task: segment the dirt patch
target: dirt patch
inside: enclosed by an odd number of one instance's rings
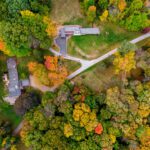
[[[52,19],[58,23],[63,24],[65,22],[71,21],[70,20],[75,18],[82,17],[80,10],[80,7],[79,0],[52,0],[52,10],[51,15]]]

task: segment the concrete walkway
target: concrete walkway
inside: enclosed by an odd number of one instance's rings
[[[80,68],[68,76],[67,79],[71,79],[75,77],[86,70],[87,69],[104,60],[110,56],[117,52],[117,48],[116,48],[114,49],[100,57],[96,59],[94,59],[90,61],[74,57],[73,57],[69,55],[64,56],[62,56],[66,59],[74,61],[81,63],[81,68]],[[130,43],[133,43],[134,44],[139,42],[149,37],[150,37],[150,32],[148,33],[143,35],[130,41]],[[61,56],[61,53],[57,52],[51,48],[49,50],[52,52],[57,56]]]
[[[43,92],[51,91],[52,92],[58,87],[54,86],[56,87],[50,87],[40,84],[36,78],[34,76],[30,75],[30,84],[32,87],[37,89]]]

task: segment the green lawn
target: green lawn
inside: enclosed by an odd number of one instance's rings
[[[89,59],[93,59],[98,57],[119,46],[122,41],[126,40],[130,40],[142,34],[135,32],[128,32],[125,30],[113,24],[104,24],[100,26],[100,28],[101,34],[97,36],[93,35],[77,36],[75,36],[71,37],[68,41],[68,51],[70,55],[76,56],[82,58]]]
[[[13,109],[13,106],[10,105],[4,102],[1,102],[0,105],[0,120],[3,120],[10,121],[13,127],[13,128],[17,127],[17,125],[21,122],[22,118],[19,116],[17,116]]]

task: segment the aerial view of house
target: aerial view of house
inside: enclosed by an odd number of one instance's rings
[[[0,150],[150,150],[150,0],[0,0],[0,101]]]

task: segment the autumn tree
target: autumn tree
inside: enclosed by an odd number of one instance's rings
[[[43,64],[40,64],[36,62],[29,62],[28,64],[28,68],[31,74],[33,74],[33,76],[34,76],[39,80],[37,81],[41,81],[39,82],[45,85],[50,86],[51,84],[50,79],[48,77],[48,72]]]
[[[55,23],[50,19],[46,16],[43,17],[43,21],[47,26],[46,31],[49,37],[55,37],[57,34],[56,23]]]
[[[93,24],[94,20],[96,16],[96,7],[95,6],[91,6],[88,8],[87,15],[87,19],[89,22]]]
[[[113,62],[115,69],[116,74],[120,74],[121,76],[122,81],[124,82],[126,78],[127,74],[129,74],[131,70],[136,68],[135,53],[136,48],[137,50],[136,46],[127,42],[124,42],[118,50],[119,51],[115,54],[115,58]]]
[[[2,121],[1,119],[0,124],[0,148],[3,149],[3,148],[6,149],[7,148],[8,149],[9,148],[10,149],[16,146],[15,144],[17,143],[17,138],[13,136],[12,135],[12,124],[11,126],[10,122],[6,121]]]
[[[66,78],[68,74],[66,67],[62,65],[58,65],[58,57],[45,56],[45,65],[48,70],[49,70],[48,75],[48,76],[51,80],[52,85],[58,85],[63,83]]]
[[[75,121],[79,121],[80,122],[80,126],[85,128],[86,130],[86,131],[90,132],[95,129],[96,131],[94,131],[98,133],[96,134],[101,134],[102,131],[98,131],[96,130],[99,130],[99,125],[101,124],[98,124],[98,119],[97,121],[96,115],[94,111],[91,111],[90,107],[87,104],[83,103],[79,103],[75,104],[75,109],[73,111],[73,117]]]
[[[100,18],[101,22],[105,22],[107,20],[108,14],[108,10],[105,10],[99,18]]]
[[[125,9],[127,5],[125,0],[119,0],[118,7],[121,12],[123,12]]]

